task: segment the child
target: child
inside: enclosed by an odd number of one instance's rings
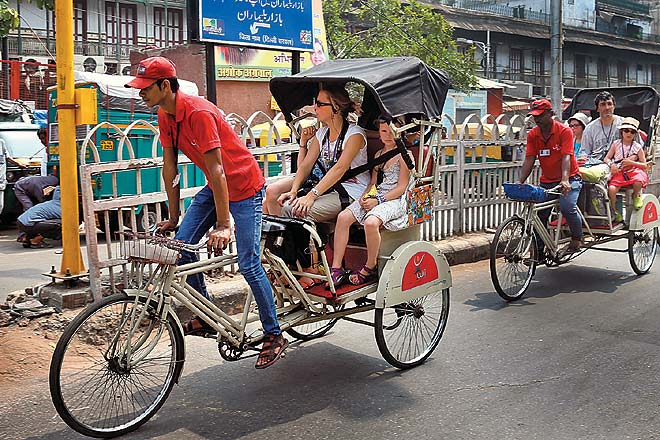
[[[646,172],[646,163],[644,151],[642,145],[634,140],[638,130],[639,122],[634,118],[628,117],[623,119],[619,128],[621,138],[614,141],[604,159],[604,163],[610,166],[611,174],[608,191],[610,202],[615,214],[615,222],[623,222],[623,215],[616,208],[616,195],[621,187],[633,186],[633,207],[637,210],[642,208],[641,190],[648,182],[648,176]]]
[[[350,205],[338,215],[336,225],[334,239],[334,250],[331,275],[335,287],[344,283],[348,280],[352,285],[361,285],[376,279],[378,274],[377,260],[381,239],[379,230],[382,225],[389,230],[398,230],[406,228],[408,219],[406,201],[406,193],[410,179],[410,171],[401,155],[397,154],[373,170],[370,183],[362,196]],[[356,222],[363,224],[365,232],[367,249],[367,260],[361,268],[349,274],[342,266],[342,263],[349,237],[349,227]],[[386,119],[379,119],[379,134],[384,147],[376,153],[376,157],[397,148],[395,137]],[[382,175],[382,182],[375,188],[380,171]]]

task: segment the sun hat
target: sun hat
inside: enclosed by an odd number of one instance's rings
[[[170,60],[163,57],[151,57],[143,60],[138,64],[136,77],[125,85],[126,88],[132,88],[143,89],[150,86],[158,80],[176,77],[176,65]]]
[[[630,117],[626,117],[622,119],[621,124],[619,127],[619,130],[626,128],[633,129],[638,132],[639,122],[637,119]]]
[[[530,105],[530,110],[528,114],[534,116],[538,116],[542,114],[547,110],[552,110],[552,105],[549,100],[545,99],[540,99],[533,101]]]
[[[591,118],[584,113],[582,112],[577,112],[566,121],[570,124],[570,120],[575,120],[581,123],[584,129],[586,126],[591,120]]]

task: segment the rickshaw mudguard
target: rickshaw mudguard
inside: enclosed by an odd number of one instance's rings
[[[652,194],[642,194],[642,208],[639,210],[633,210],[630,219],[628,229],[633,231],[640,230],[644,230],[655,227],[660,227],[659,212],[660,214],[660,204],[656,196]]]
[[[446,258],[441,251],[428,242],[422,241],[413,241],[402,244],[394,251],[382,270],[379,280],[375,308],[383,308],[410,301],[451,287],[452,282],[450,268]]]

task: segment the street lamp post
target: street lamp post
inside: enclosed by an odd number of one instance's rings
[[[476,46],[482,51],[484,58],[484,65],[483,63],[484,71],[484,75],[487,80],[489,77],[489,72],[490,50],[490,40],[486,43],[480,41],[476,41],[471,39],[457,38],[457,42]]]

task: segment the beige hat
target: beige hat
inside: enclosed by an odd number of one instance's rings
[[[630,117],[626,117],[624,118],[623,118],[619,127],[619,130],[626,128],[633,129],[638,132],[639,122],[637,119]]]
[[[568,121],[569,125],[571,120],[575,120],[581,123],[584,129],[586,127],[591,120],[591,118],[584,113],[580,112],[578,112],[569,118]]]

